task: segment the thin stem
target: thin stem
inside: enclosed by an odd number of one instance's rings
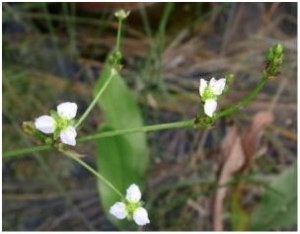
[[[94,140],[100,138],[109,137],[126,134],[140,132],[146,132],[162,130],[167,129],[171,129],[185,127],[193,126],[194,119],[190,120],[184,121],[170,123],[154,125],[133,129],[128,129],[118,130],[100,133],[95,134],[84,137],[79,138],[77,141],[79,143]],[[39,146],[28,148],[26,148],[15,150],[3,152],[3,158],[10,158],[15,157],[21,155],[27,154],[40,151],[44,151],[52,149],[52,147],[48,145],[42,145],[44,146]]]
[[[75,125],[75,128],[78,128],[79,126],[91,111],[96,104],[98,100],[102,94],[103,93],[113,77],[116,75],[116,70],[113,68],[111,68],[110,75],[109,77],[99,91],[87,109]],[[120,50],[121,34],[122,24],[122,20],[123,19],[119,18],[118,28],[116,46],[116,52],[117,54],[121,54]]]
[[[116,48],[116,52],[120,52],[120,48],[121,36],[122,23],[122,19],[120,18],[119,17],[118,29],[117,33]]]
[[[33,153],[42,151],[46,151],[51,149],[53,148],[49,145],[44,145],[40,146],[37,146],[26,148],[14,150],[3,152],[2,158],[9,158],[24,155]]]
[[[111,70],[110,73],[110,75],[104,84],[100,89],[95,97],[88,107],[84,113],[80,118],[75,125],[76,128],[80,127],[79,126],[84,120],[91,111],[96,104],[98,100],[105,90],[106,88],[109,84],[112,79],[116,74],[115,70]]]
[[[238,110],[248,104],[252,99],[256,97],[256,96],[262,89],[269,78],[267,75],[265,75],[258,84],[253,91],[241,100],[241,101],[234,105],[225,109],[225,110],[220,112],[215,115],[214,119],[218,119],[225,116],[230,114]]]
[[[193,126],[194,120],[192,120],[170,123],[154,125],[135,129],[126,129],[107,132],[99,133],[80,138],[78,139],[78,143],[94,140],[100,138],[110,137],[120,135],[138,132],[145,132],[156,131],[160,130],[177,128]],[[228,108],[223,111],[216,114],[215,120],[230,114],[236,111],[250,102],[260,91],[264,86],[268,79],[268,77],[266,74],[252,92],[239,102],[235,105]],[[52,149],[52,147],[47,145],[42,145],[44,146],[40,146],[15,150],[3,152],[3,158],[9,158],[40,151],[44,151]],[[111,79],[112,75],[111,75],[97,95],[85,113],[81,119],[81,123],[92,108],[103,91],[108,84],[110,79]],[[79,125],[77,122],[77,126]]]
[[[162,130],[167,129],[181,128],[184,127],[193,126],[194,120],[187,120],[189,121],[185,121],[170,123],[156,125],[141,127],[143,128],[127,129],[119,130],[106,132],[100,133],[98,133],[84,137],[80,138],[81,139],[77,141],[79,142],[83,142],[97,139],[101,138],[110,137],[114,136],[127,134],[139,132],[146,132]]]
[[[119,195],[121,198],[122,200],[124,197],[120,191],[114,186],[105,178],[91,167],[79,158],[80,156],[75,152],[61,150],[60,152],[72,159],[84,167],[89,171],[103,182]]]
[[[154,125],[135,129],[126,129],[100,133],[95,134],[84,137],[78,139],[78,143],[94,140],[100,138],[109,137],[126,134],[138,132],[145,132],[156,131],[160,130],[177,128],[193,126],[194,120],[192,120],[170,123]],[[216,114],[214,118],[215,120],[230,114],[236,111],[250,102],[262,89],[269,78],[269,76],[265,75],[258,84],[252,92],[245,97],[239,102],[235,105],[227,108],[223,111]],[[44,146],[39,146],[3,152],[3,158],[10,158],[18,156],[32,153],[40,151],[44,151],[52,149],[52,147],[48,145],[42,145]],[[77,127],[81,123],[96,103],[97,100],[101,95],[105,89],[113,75],[113,71],[109,78],[106,82],[93,101],[85,113],[77,123]]]

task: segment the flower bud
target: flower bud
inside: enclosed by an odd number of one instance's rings
[[[31,121],[24,121],[22,124],[23,131],[28,134],[31,135],[33,135],[34,134],[36,130],[33,122]]]
[[[119,20],[123,20],[123,19],[127,18],[130,12],[130,11],[125,12],[122,8],[120,11],[119,9],[116,13],[115,11],[115,18],[116,16]]]
[[[234,78],[234,75],[230,73],[231,74],[227,74],[225,75],[226,83],[230,83],[229,84],[233,82]]]
[[[274,55],[275,53],[276,57],[278,56],[279,58],[283,52],[283,48],[282,44],[278,43],[273,47]]]
[[[274,56],[273,49],[271,48],[267,51],[266,56],[266,58],[267,62],[271,62],[273,60]]]
[[[45,140],[45,144],[48,145],[52,145],[53,143],[53,139],[49,138],[51,137],[47,137],[43,140]]]

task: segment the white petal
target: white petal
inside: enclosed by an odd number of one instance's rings
[[[213,78],[210,83],[212,89],[215,95],[221,95],[225,87],[226,81],[226,79],[224,78],[222,78],[216,81],[216,80],[213,81],[214,78]]]
[[[204,110],[205,114],[209,116],[210,117],[212,117],[214,112],[215,112],[216,108],[217,108],[217,104],[216,100],[212,99],[208,99],[207,101],[206,99],[204,106]]]
[[[76,130],[73,126],[70,126],[60,132],[60,138],[63,143],[74,146],[76,145],[76,141],[75,139],[77,135]]]
[[[109,212],[117,218],[120,219],[124,219],[127,215],[128,213],[126,209],[126,205],[124,203],[120,202],[116,202],[112,207],[111,205]]]
[[[35,127],[42,132],[47,134],[52,133],[54,132],[55,128],[55,121],[52,117],[47,115],[43,115],[35,120]]]
[[[76,116],[77,110],[77,105],[76,103],[66,102],[65,103],[61,103],[61,104],[57,106],[57,111],[60,116],[70,120],[71,119],[72,119]]]
[[[140,201],[141,197],[141,193],[139,188],[136,184],[132,184],[126,191],[126,198],[129,202],[138,203],[136,202]]]
[[[200,80],[199,93],[202,98],[205,88],[206,90],[207,85],[207,81],[201,78]]]
[[[213,86],[217,81],[214,77],[209,81],[209,86]]]
[[[138,225],[142,226],[147,224],[150,223],[150,219],[149,221],[147,210],[142,207],[137,207],[139,208],[136,208],[133,214],[133,218],[137,225]]]

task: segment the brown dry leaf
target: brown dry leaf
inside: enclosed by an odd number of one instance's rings
[[[221,151],[225,160],[219,177],[218,186],[223,185],[231,178],[234,173],[240,169],[244,162],[245,158],[241,142],[241,138],[238,133],[236,127],[231,127],[224,139],[221,146]],[[223,229],[222,217],[223,209],[223,202],[227,191],[227,187],[222,187],[217,190],[214,200],[213,226],[215,231],[222,231]]]
[[[246,164],[244,165],[244,169],[248,169],[250,165],[248,165],[251,161],[256,151],[259,140],[262,133],[263,128],[268,124],[272,122],[273,122],[274,118],[273,113],[268,111],[261,111],[253,117],[252,123],[244,133],[242,137],[242,144],[245,154],[246,158]]]
[[[265,125],[273,121],[273,114],[270,112],[260,112],[254,116],[251,124],[241,137],[238,132],[237,127],[230,127],[221,145],[221,152],[223,160],[221,167],[221,171],[219,176],[218,185],[219,186],[223,185],[224,186],[233,175],[235,173],[241,169],[247,170],[250,162],[256,150],[259,137]],[[223,211],[223,202],[227,191],[227,187],[223,187],[218,189],[215,195],[214,199],[213,222],[213,227],[215,231],[222,231],[223,229],[222,215]]]

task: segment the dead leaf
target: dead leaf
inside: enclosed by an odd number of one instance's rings
[[[270,112],[259,112],[253,119],[251,125],[247,128],[242,137],[238,132],[237,127],[230,127],[221,145],[221,157],[223,161],[220,166],[221,170],[220,171],[218,182],[218,186],[223,186],[217,190],[214,198],[213,217],[213,227],[215,231],[223,231],[223,224],[222,220],[223,208],[223,204],[226,194],[228,187],[225,187],[226,184],[233,175],[240,170],[241,173],[246,171],[249,167],[252,159],[256,151],[258,142],[264,126],[269,123],[273,121],[273,114]]]
[[[252,123],[244,133],[242,137],[242,144],[245,154],[245,164],[243,167],[243,171],[247,170],[252,159],[256,152],[259,140],[261,137],[262,131],[265,126],[270,123],[273,122],[274,118],[273,113],[268,111],[261,111],[253,117]]]
[[[218,186],[225,185],[235,172],[239,170],[244,163],[245,157],[242,146],[241,142],[241,138],[238,133],[236,127],[231,127],[224,139],[221,147],[221,151],[223,155],[226,159],[224,163],[219,177]],[[213,222],[213,226],[215,231],[223,231],[222,213],[223,215],[223,202],[227,191],[227,187],[223,187],[218,189],[215,196]]]

